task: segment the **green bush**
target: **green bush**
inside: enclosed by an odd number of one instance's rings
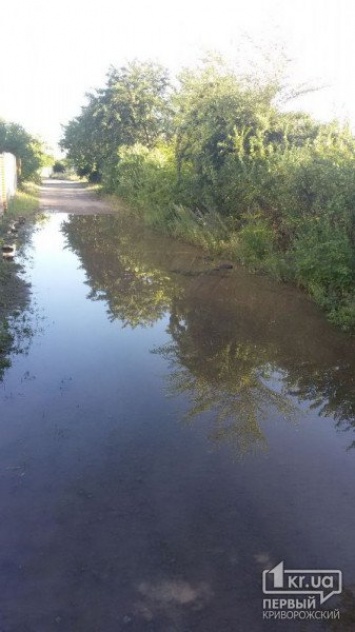
[[[141,211],[148,223],[158,225],[173,219],[174,215],[173,205],[175,200],[177,181],[173,152],[169,147],[162,145],[151,150],[139,144],[129,147],[121,147],[116,164],[111,167],[110,174],[105,174],[104,181],[107,189],[122,197]]]
[[[272,254],[273,250],[274,234],[271,228],[265,219],[256,216],[249,219],[244,225],[238,233],[239,241],[239,255],[242,261],[254,267],[260,267],[260,264]]]
[[[53,167],[53,173],[57,174],[61,174],[65,173],[66,169],[66,166],[64,162],[58,160],[54,162]]]
[[[354,281],[354,254],[344,229],[333,224],[326,215],[305,223],[294,243],[294,257],[297,279],[304,287],[309,287],[313,284],[323,287],[329,292],[339,292],[350,291]]]
[[[345,228],[334,223],[326,214],[317,218],[305,220],[301,229],[295,240],[293,253],[296,279],[299,284],[306,288],[320,306],[328,313],[331,321],[349,330],[355,323],[354,299],[355,295],[355,254]]]

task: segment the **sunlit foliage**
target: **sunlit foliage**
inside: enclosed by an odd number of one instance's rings
[[[10,123],[0,119],[0,153],[7,152],[14,154],[17,160],[18,174],[20,182],[28,180],[39,180],[39,169],[46,164],[48,159],[43,143],[38,139],[28,134],[22,126],[14,123]]]
[[[306,114],[281,111],[280,106],[285,98],[285,88],[279,79],[261,80],[240,76],[220,59],[211,59],[197,69],[185,71],[170,86],[166,70],[151,64],[135,62],[121,69],[111,69],[105,87],[91,95],[80,116],[67,125],[62,142],[79,173],[102,181],[106,189],[124,198],[138,210],[146,223],[177,237],[189,240],[243,262],[255,270],[265,271],[280,279],[292,280],[307,290],[335,323],[347,330],[355,330],[355,181],[354,177],[355,141],[349,128],[336,123],[320,124]]]

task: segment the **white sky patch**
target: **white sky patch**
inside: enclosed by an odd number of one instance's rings
[[[322,91],[303,98],[299,104],[318,118],[348,117],[355,128],[355,87],[353,66],[355,57],[355,2],[349,0],[226,0],[210,3],[200,0],[180,0],[176,3],[159,0],[133,0],[126,2],[115,0],[64,0],[54,3],[43,0],[3,0],[1,8],[0,117],[20,123],[29,131],[39,135],[53,145],[61,136],[61,125],[78,114],[84,101],[84,93],[104,84],[106,72],[111,64],[119,66],[134,58],[160,61],[175,73],[184,65],[193,65],[209,50],[215,50],[243,64],[247,58],[252,59],[259,49],[277,55],[281,49],[290,60],[289,73],[295,82],[310,81],[328,87]]]

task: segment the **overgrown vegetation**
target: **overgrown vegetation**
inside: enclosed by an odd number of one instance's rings
[[[238,76],[223,62],[214,60],[193,71],[187,71],[171,83],[166,70],[153,64],[135,62],[121,69],[110,69],[106,86],[90,96],[81,114],[66,126],[62,144],[79,175],[101,182],[105,190],[123,197],[138,211],[146,223],[177,237],[190,240],[216,252],[241,261],[256,270],[268,272],[280,279],[292,280],[305,289],[327,313],[330,320],[346,330],[355,330],[355,140],[349,128],[336,123],[320,124],[306,114],[282,111],[280,105],[287,96],[280,80],[261,81]]]

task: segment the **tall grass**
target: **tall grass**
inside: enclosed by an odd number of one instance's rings
[[[9,202],[7,214],[11,216],[16,216],[21,215],[26,216],[33,215],[39,210],[39,186],[33,183],[26,183],[21,186],[16,193],[16,194]]]

